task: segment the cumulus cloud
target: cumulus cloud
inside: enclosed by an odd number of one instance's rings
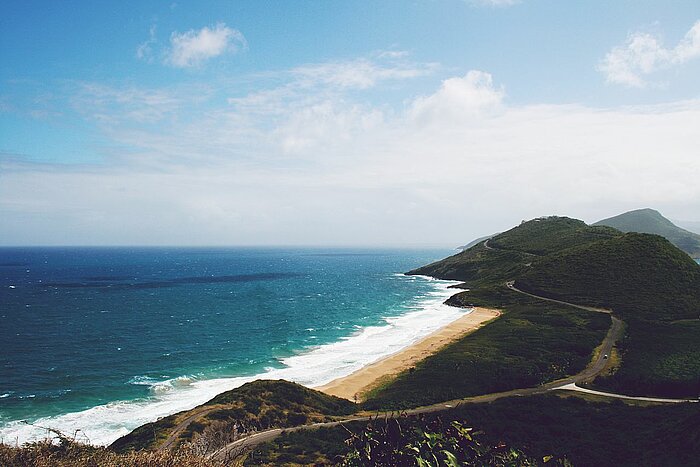
[[[444,80],[439,90],[432,95],[416,98],[410,107],[409,113],[412,119],[423,122],[443,121],[446,119],[458,122],[473,121],[496,113],[500,107],[504,94],[503,88],[494,88],[492,76],[488,73],[476,70],[471,70],[463,77],[457,77]]]
[[[191,30],[183,33],[173,32],[170,38],[170,48],[167,52],[165,62],[172,66],[180,68],[189,68],[199,66],[208,60],[228,52],[233,53],[248,46],[246,40],[240,31],[228,27],[223,23],[218,23],[213,28],[205,27],[197,31]]]
[[[626,86],[640,88],[645,87],[648,83],[645,77],[661,70],[682,65],[691,60],[700,56],[700,21],[697,21],[674,48],[666,48],[659,37],[649,33],[637,32],[629,35],[624,45],[617,46],[608,52],[598,68],[606,77],[607,82]]]

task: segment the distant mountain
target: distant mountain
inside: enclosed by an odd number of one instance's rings
[[[478,238],[468,243],[468,244],[457,247],[457,249],[463,251],[468,249],[472,247],[489,239],[498,234],[491,234],[493,235],[489,235]]]
[[[685,229],[693,233],[700,234],[700,221],[684,221],[674,220],[673,222],[680,227]]]
[[[700,258],[700,235],[678,227],[662,215],[656,210],[646,208],[628,212],[606,219],[597,222],[593,225],[609,226],[617,229],[623,232],[631,232],[655,234],[663,236],[680,249],[684,251],[694,258]]]

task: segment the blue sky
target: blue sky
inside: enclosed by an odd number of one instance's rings
[[[2,2],[0,14],[0,244],[350,244],[379,245],[458,244],[538,215],[563,214],[591,221],[637,207],[654,206],[675,220],[700,220],[700,166],[700,6],[699,2],[482,0],[351,1],[255,1],[201,2]]]

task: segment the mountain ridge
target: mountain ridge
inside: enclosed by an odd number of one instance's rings
[[[595,222],[592,226],[606,226],[611,227],[626,233],[631,232],[643,233],[660,235],[666,238],[680,249],[684,251],[694,258],[700,258],[700,235],[677,226],[658,211],[650,208],[643,208],[630,211],[608,218]]]

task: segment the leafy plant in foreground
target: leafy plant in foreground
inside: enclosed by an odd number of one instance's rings
[[[518,450],[501,443],[494,445],[481,441],[481,433],[456,421],[445,423],[439,417],[426,424],[403,425],[400,419],[391,418],[384,420],[375,420],[367,425],[366,429],[359,434],[351,433],[351,437],[346,442],[351,448],[350,453],[345,457],[343,465],[348,467],[371,466],[408,466],[413,465],[422,467],[476,465],[513,466],[533,466],[553,459],[549,456],[539,461]],[[556,461],[561,465],[569,465],[566,461]]]

